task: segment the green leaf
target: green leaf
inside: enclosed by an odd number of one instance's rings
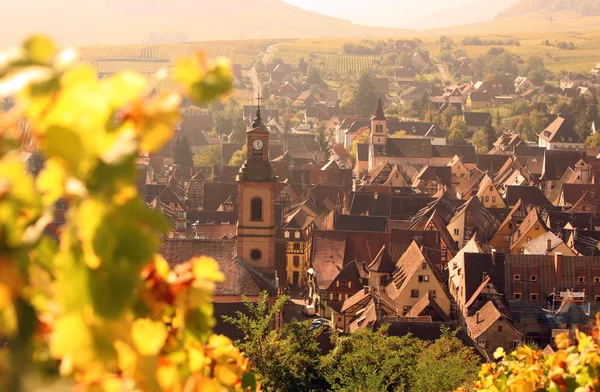
[[[257,390],[257,383],[256,376],[252,373],[245,373],[242,377],[241,381],[242,385],[242,389],[246,391],[249,387],[249,391],[252,392]]]

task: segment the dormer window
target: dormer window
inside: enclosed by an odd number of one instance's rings
[[[300,237],[300,232],[298,231],[296,231],[294,235],[296,239],[299,239]]]
[[[284,234],[284,238],[290,238],[290,233],[289,231],[285,231]]]

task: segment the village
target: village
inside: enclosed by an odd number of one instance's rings
[[[255,85],[255,104],[242,106],[229,102],[216,108],[185,105],[172,142],[157,153],[139,156],[137,190],[149,207],[163,213],[172,227],[159,252],[172,267],[200,254],[215,258],[226,280],[218,285],[213,300],[217,332],[239,338],[239,332],[221,320],[244,308],[244,299],[257,302],[265,291],[272,300],[286,293],[293,297],[285,317],[312,318],[329,332],[347,333],[387,324],[400,336],[409,332],[421,339],[436,340],[442,325],[463,331],[465,339],[488,360],[499,346],[509,351],[527,342],[553,351],[553,337],[560,332],[586,328],[600,307],[600,149],[596,145],[600,122],[596,92],[600,66],[585,75],[569,73],[546,84],[546,69],[537,59],[524,60],[501,50],[485,56],[492,64],[508,62],[513,73],[481,67],[482,59],[460,57],[435,63],[411,40],[400,40],[390,47],[391,70],[356,75],[352,100],[323,81],[317,68],[304,62],[299,68],[279,60],[259,64],[248,73],[234,65],[233,76],[238,85]],[[24,145],[21,159],[30,165],[39,159],[33,147]],[[419,75],[437,69],[447,82],[425,82]],[[59,203],[57,217],[48,230],[59,233],[63,220]]]

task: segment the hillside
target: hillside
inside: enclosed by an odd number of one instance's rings
[[[406,34],[407,30],[361,26],[345,20],[326,16],[290,5],[280,0],[229,0],[225,6],[221,1],[173,0],[93,0],[94,6],[78,0],[58,0],[50,1],[28,0],[0,0],[0,15],[11,15],[3,20],[3,33],[0,37],[0,47],[17,42],[25,35],[38,31],[49,33],[62,44],[79,45],[156,43],[165,42],[283,38],[392,36]]]
[[[587,16],[598,15],[600,12],[600,1],[594,0],[520,0],[502,12],[498,14],[498,18],[509,18],[542,11],[548,11],[552,12],[561,11],[571,11],[577,13],[582,16]]]
[[[420,30],[424,29],[441,28],[483,22],[489,21],[495,18],[497,14],[504,10],[510,5],[518,0],[508,0],[501,2],[494,0],[476,0],[467,4],[461,5],[431,13],[406,24],[406,27]]]

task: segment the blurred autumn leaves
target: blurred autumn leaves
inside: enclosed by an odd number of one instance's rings
[[[19,48],[0,57],[0,97],[11,96],[15,101],[14,109],[0,116],[0,337],[8,343],[0,349],[0,390],[19,390],[30,372],[41,370],[69,377],[83,390],[206,391],[257,390],[257,381],[249,371],[249,363],[227,338],[210,334],[213,325],[211,299],[216,282],[223,279],[214,260],[204,257],[195,259],[173,270],[157,253],[162,233],[169,230],[165,220],[142,203],[135,187],[136,161],[140,153],[157,151],[168,141],[179,118],[181,95],[173,93],[152,94],[152,80],[129,70],[101,80],[92,67],[72,65],[76,53],[70,50],[60,51],[47,37],[31,37]],[[228,92],[233,87],[229,64],[224,58],[211,62],[199,54],[178,61],[172,75],[181,85],[181,91],[197,102],[207,102]],[[46,160],[45,166],[37,178],[33,179],[19,159],[19,148],[25,137],[34,138]],[[67,205],[66,220],[56,242],[44,233],[58,200]],[[27,120],[31,134],[23,134],[22,119]]]

